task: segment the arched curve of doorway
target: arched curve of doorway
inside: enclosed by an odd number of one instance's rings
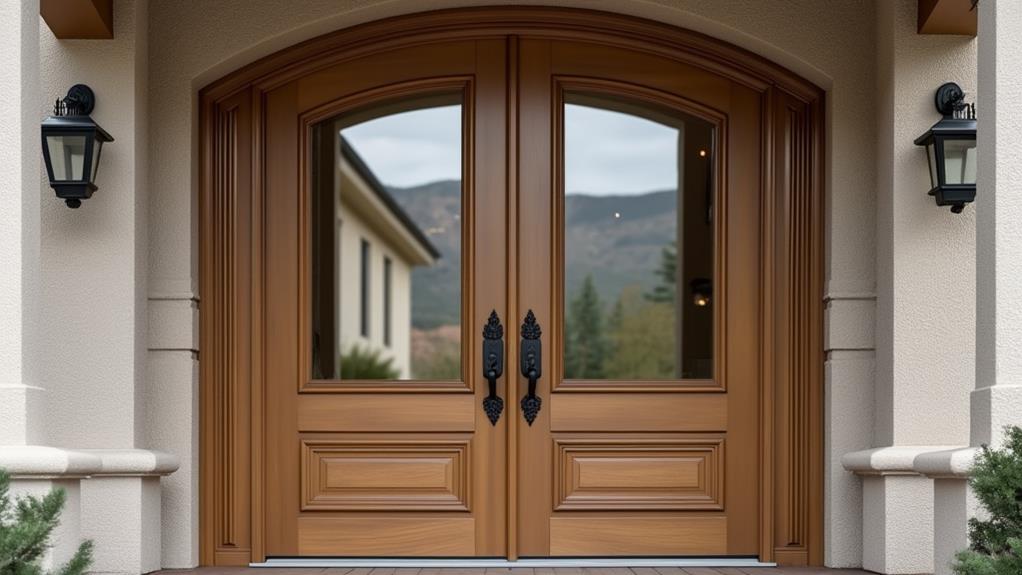
[[[203,564],[245,564],[275,555],[398,555],[387,547],[357,547],[357,538],[337,535],[381,522],[394,524],[435,511],[412,530],[436,528],[439,538],[475,538],[467,547],[443,548],[446,555],[594,555],[580,540],[629,539],[620,529],[667,531],[668,537],[692,537],[692,545],[611,549],[613,555],[750,555],[784,564],[822,563],[822,363],[823,92],[802,78],[754,54],[700,34],[635,18],[582,10],[546,8],[478,8],[423,13],[359,25],[293,46],[229,74],[200,93],[201,459],[201,555]],[[305,275],[309,144],[312,124],[376,93],[387,100],[409,89],[456,88],[466,99],[466,172],[499,190],[489,200],[502,207],[477,219],[506,226],[490,245],[466,232],[466,257],[493,249],[497,279],[491,286],[472,275],[487,267],[466,263],[463,380],[399,385],[314,379],[300,359],[311,350],[305,319],[310,289]],[[528,386],[516,371],[517,331],[512,329],[527,308],[537,307],[554,350],[560,351],[558,283],[562,281],[558,188],[561,94],[592,89],[699,115],[718,129],[715,180],[715,282],[720,303],[714,322],[714,369],[706,378],[628,382],[563,380],[560,358],[542,370],[559,376],[539,386],[549,404],[535,426],[524,424],[515,407]],[[310,478],[324,472],[328,454],[366,453],[366,446],[343,434],[367,434],[395,449],[390,433],[450,434],[432,444],[465,484],[452,490],[450,507],[438,510],[406,494],[402,503],[360,507],[344,494],[334,496]],[[367,413],[406,398],[410,407],[432,397],[452,422],[485,395],[476,375],[478,315],[492,306],[509,327],[504,387],[509,408],[500,426],[486,427],[472,414],[462,427],[411,428],[405,420],[391,426],[335,423],[352,415],[345,402]],[[703,450],[693,488],[709,503],[697,505],[660,492],[640,500],[604,485],[592,500],[563,473],[585,453],[609,461],[637,461],[650,451],[688,462],[693,440]],[[670,409],[655,429],[613,418],[623,404]],[[484,460],[480,446],[489,446],[493,465],[483,475],[502,484],[498,497],[480,488],[473,466]],[[535,447],[546,468],[539,483],[525,475],[525,447]],[[540,514],[545,543],[524,545],[523,524]],[[372,73],[351,93],[335,87],[356,69]],[[526,228],[523,206],[537,206],[543,228]],[[519,252],[548,254],[536,276]],[[524,487],[545,490],[540,507],[528,507]],[[466,199],[467,216],[484,202]],[[380,461],[396,453],[376,446]],[[499,295],[500,303],[485,301],[482,293]],[[581,519],[604,513],[607,523]],[[324,414],[327,403],[342,406]]]

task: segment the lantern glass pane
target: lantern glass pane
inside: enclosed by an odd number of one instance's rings
[[[931,187],[937,187],[939,184],[937,169],[937,163],[935,155],[935,146],[932,140],[926,146],[927,157],[931,181]]]
[[[83,180],[86,145],[86,135],[51,135],[46,137],[52,172],[54,181],[79,181]]]
[[[976,140],[946,140],[944,144],[945,170],[945,184],[974,184],[976,180]]]
[[[100,164],[100,158],[103,144],[102,140],[97,138],[94,144],[94,148],[93,167],[92,176],[90,180],[92,182],[96,182],[96,176],[98,172],[98,168]]]

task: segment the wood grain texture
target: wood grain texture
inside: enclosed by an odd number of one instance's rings
[[[776,270],[774,294],[776,313],[774,359],[774,478],[775,524],[774,553],[778,561],[795,565],[818,564],[822,559],[822,542],[817,534],[822,525],[822,444],[818,430],[822,424],[822,310],[819,303],[822,291],[822,212],[819,101],[808,102],[780,92],[775,98],[774,116],[776,145],[774,172],[778,214],[784,223],[776,229]]]
[[[723,555],[727,553],[727,519],[723,517],[700,517],[696,516],[680,517],[631,517],[623,516],[592,518],[575,516],[555,516],[550,518],[551,556],[622,556]]]
[[[558,432],[565,431],[687,431],[702,432],[727,430],[728,397],[721,394],[637,394],[631,395],[618,393],[596,394],[572,394],[555,394],[550,400],[551,429]]]
[[[469,459],[469,437],[459,439],[306,439],[302,440],[302,511],[341,511],[373,510],[382,511],[469,511],[470,468]]]
[[[584,510],[618,511],[639,510],[682,510],[721,511],[724,506],[724,440],[722,436],[614,439],[582,438],[564,438],[555,436],[555,511]]]
[[[226,560],[250,553],[249,510],[250,485],[247,478],[252,469],[249,453],[250,390],[242,383],[247,381],[250,357],[247,336],[251,331],[249,313],[251,271],[245,254],[248,248],[250,203],[248,195],[251,185],[251,111],[247,90],[206,107],[204,158],[214,166],[206,182],[211,192],[200,206],[200,232],[215,248],[204,253],[200,265],[203,272],[201,287],[205,307],[200,312],[200,346],[206,353],[200,367],[200,376],[206,384],[200,391],[202,430],[206,440],[200,449],[203,462],[201,524],[214,535],[204,543],[201,553],[205,557],[221,556]]]
[[[383,394],[337,395],[303,394],[297,395],[297,429],[306,432],[345,432],[360,431],[369,432],[430,430],[436,432],[473,431],[476,423],[477,403],[472,395],[426,394],[397,395],[389,393]]]
[[[423,518],[419,517],[354,517],[302,516],[298,522],[299,554],[305,556],[374,556],[451,557],[476,555],[474,518],[461,516]]]

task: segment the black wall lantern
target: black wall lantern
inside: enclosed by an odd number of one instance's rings
[[[63,199],[70,208],[79,208],[82,200],[90,198],[96,189],[95,181],[103,143],[113,141],[112,137],[89,117],[95,105],[95,93],[87,86],[79,84],[71,87],[63,100],[59,99],[55,102],[53,115],[43,120],[41,130],[43,152],[49,181],[58,198]]]
[[[949,206],[953,213],[961,213],[965,205],[974,201],[976,192],[977,161],[976,152],[976,123],[975,105],[964,103],[964,93],[956,83],[944,83],[936,92],[934,104],[943,117],[925,133],[914,141],[916,145],[925,146],[927,155],[932,187],[928,194],[934,196],[938,206]]]

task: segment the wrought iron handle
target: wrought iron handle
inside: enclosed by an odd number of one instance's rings
[[[541,350],[541,329],[531,308],[525,318],[521,328],[520,367],[522,376],[528,379],[528,394],[521,399],[521,408],[527,423],[531,426],[535,420],[541,408],[542,402],[541,398],[536,395],[536,386],[541,374],[542,355]]]
[[[493,309],[483,329],[483,343],[482,347],[483,359],[483,376],[489,382],[489,395],[482,400],[483,408],[492,425],[496,425],[504,407],[503,399],[497,395],[497,381],[503,373],[504,356],[503,327],[495,310]]]

